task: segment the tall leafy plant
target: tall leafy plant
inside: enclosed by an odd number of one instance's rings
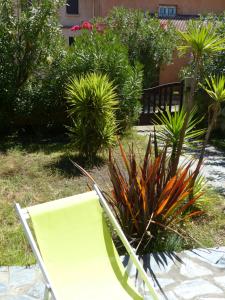
[[[60,81],[64,81],[66,77],[76,74],[77,76],[90,73],[91,72],[99,72],[108,76],[110,80],[114,82],[118,96],[119,104],[116,114],[120,132],[122,132],[128,128],[130,128],[139,117],[140,109],[140,102],[142,91],[142,81],[143,79],[142,68],[139,64],[131,65],[128,58],[128,54],[126,46],[122,44],[116,35],[111,31],[105,31],[104,34],[94,31],[90,32],[83,32],[81,35],[77,36],[73,46],[70,48],[68,56],[65,59],[66,76],[60,77]]]
[[[185,119],[187,113],[183,107],[178,111],[171,113],[168,107],[164,113],[163,111],[159,114],[154,115],[156,119],[155,124],[161,126],[157,126],[157,134],[159,141],[168,146],[172,148],[171,152],[169,165],[171,174],[172,177],[176,174],[177,168],[176,161],[179,161],[180,157],[177,156],[183,153],[178,151],[179,144],[180,140],[180,134],[184,125]],[[202,120],[203,119],[196,116],[197,108],[194,108],[190,113],[187,126],[185,130],[184,140],[183,145],[189,147],[195,145],[199,142],[199,139],[203,137],[205,131],[197,128],[197,127]]]
[[[208,79],[206,79],[206,83],[204,84],[200,84],[203,89],[209,96],[211,100],[211,102],[208,108],[208,126],[207,130],[201,151],[193,180],[193,182],[198,175],[204,158],[204,156],[206,147],[217,120],[217,118],[221,110],[221,105],[225,100],[225,75],[220,75],[222,76],[212,76]]]
[[[28,1],[0,0],[0,89],[0,116],[1,124],[8,126],[11,121],[12,123],[15,112],[15,102],[20,98],[20,91],[37,71],[39,77],[44,74],[39,70],[40,66],[47,65],[52,53],[55,51],[55,46],[60,38],[60,30],[58,18],[58,10],[65,2],[61,0],[52,1],[48,0],[38,1],[39,0]]]
[[[67,98],[69,106],[69,113],[72,118],[73,124],[70,128],[71,137],[76,149],[82,155],[91,160],[95,158],[97,153],[100,149],[106,148],[113,144],[115,140],[115,134],[117,129],[115,117],[114,113],[118,105],[117,96],[115,90],[115,88],[106,75],[92,73],[85,76],[81,76],[80,78],[75,77],[67,87]]]
[[[165,148],[156,157],[152,152],[150,138],[143,161],[139,163],[135,155],[133,148],[130,148],[128,156],[120,143],[120,148],[123,166],[116,161],[110,151],[109,160],[109,168],[110,176],[113,187],[112,194],[109,198],[110,203],[121,226],[134,247],[139,251],[145,249],[148,245],[153,246],[160,238],[162,232],[174,231],[178,234],[183,235],[182,231],[179,232],[179,224],[181,229],[184,221],[202,213],[200,210],[192,211],[189,210],[195,202],[201,196],[197,193],[192,199],[188,197],[192,191],[190,183],[194,175],[191,169],[191,163],[181,166],[173,177],[168,175],[169,170],[167,156],[167,148]],[[173,229],[176,223],[176,230]]]
[[[157,85],[159,78],[159,70],[161,65],[169,63],[172,59],[173,51],[175,49],[177,42],[177,36],[174,28],[170,22],[166,23],[166,28],[161,24],[159,19],[153,16],[148,13],[138,9],[129,9],[118,7],[113,9],[103,21],[114,33],[118,35],[122,43],[128,47],[129,58],[131,63],[133,64],[137,61],[143,65],[144,71],[144,87],[148,88],[151,86]]]
[[[208,22],[208,23],[203,22],[194,20],[189,22],[188,26],[187,31],[183,32],[179,31],[179,33],[181,40],[181,45],[178,46],[178,50],[180,51],[181,55],[190,55],[191,53],[192,58],[193,68],[193,72],[191,78],[191,85],[190,92],[187,99],[187,107],[186,105],[187,112],[184,123],[182,129],[180,133],[180,139],[178,149],[178,154],[177,159],[175,162],[175,167],[176,169],[179,163],[179,159],[182,149],[185,136],[185,132],[187,127],[191,111],[194,105],[194,97],[200,72],[202,70],[204,57],[210,57],[223,50],[225,46],[225,39],[221,39],[214,27],[212,23]]]

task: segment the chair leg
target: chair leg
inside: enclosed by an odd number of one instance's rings
[[[50,300],[50,294],[49,289],[46,285],[44,293],[44,300]]]

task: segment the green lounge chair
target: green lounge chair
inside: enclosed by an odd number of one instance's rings
[[[149,280],[148,277],[111,211],[106,201],[96,185],[94,191],[29,207],[22,209],[17,202],[16,208],[28,239],[42,271],[46,284],[45,294],[44,299],[67,300],[118,300],[133,299],[137,300],[142,299],[158,299],[156,293]],[[149,290],[149,295],[141,296],[129,282],[129,278],[121,262],[113,242],[105,220],[105,216],[105,212],[122,241],[139,273]],[[37,245],[28,224],[28,219],[31,219],[33,229],[37,243]]]

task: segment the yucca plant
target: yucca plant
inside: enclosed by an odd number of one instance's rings
[[[179,157],[181,153],[183,145],[185,134],[186,129],[188,124],[189,117],[192,109],[194,105],[194,98],[195,92],[197,85],[197,81],[203,66],[203,58],[212,56],[217,53],[225,49],[225,39],[223,39],[218,34],[214,25],[210,22],[206,23],[202,21],[193,20],[188,23],[188,27],[186,31],[178,31],[181,39],[181,43],[178,47],[178,51],[179,51],[181,55],[190,55],[191,53],[193,66],[194,67],[192,76],[190,93],[188,97],[187,106],[187,112],[183,126],[183,127],[180,133],[180,139],[178,147],[178,154],[177,159],[174,163],[176,169],[179,163]]]
[[[189,209],[202,194],[198,193],[190,200],[188,195],[193,191],[190,187],[190,183],[193,177],[193,173],[191,170],[192,162],[180,167],[172,178],[168,179],[168,173],[167,148],[165,147],[156,157],[152,152],[151,138],[149,140],[144,159],[142,163],[138,163],[132,146],[127,156],[121,144],[120,145],[121,156],[124,165],[123,167],[116,162],[111,151],[109,158],[109,168],[110,176],[113,187],[112,194],[109,198],[110,203],[119,222],[125,233],[133,245],[141,253],[148,245],[153,246],[160,237],[160,233],[168,231],[173,231],[179,234],[179,229],[177,225],[194,216],[201,214],[202,212],[198,210],[194,211]],[[176,230],[173,229],[176,224]]]
[[[158,114],[155,115],[155,125],[162,125],[157,127],[157,137],[163,144],[168,146],[172,148],[170,158],[170,166],[171,176],[175,175],[177,168],[176,161],[180,162],[179,161],[180,157],[177,156],[182,154],[178,151],[179,143],[181,137],[180,134],[184,125],[187,112],[186,112],[184,108],[181,109],[172,113],[170,112],[167,106],[166,112],[162,111]],[[205,131],[202,129],[197,129],[197,125],[202,121],[202,118],[196,117],[197,108],[193,108],[188,119],[187,128],[186,126],[184,137],[183,146],[190,147],[197,143],[202,136],[203,136]]]
[[[211,99],[211,103],[208,108],[208,126],[207,130],[201,151],[199,158],[198,163],[193,180],[194,181],[197,177],[199,173],[204,157],[206,147],[210,137],[212,130],[213,130],[217,120],[217,118],[221,110],[221,103],[225,101],[225,75],[220,75],[222,76],[212,76],[208,79],[206,79],[206,84],[200,84],[200,85],[206,92],[210,97]]]
[[[71,117],[73,122],[73,126],[69,128],[71,137],[76,149],[82,155],[86,157],[90,160],[94,158],[99,150],[111,146],[115,141],[115,136],[117,128],[114,112],[117,108],[117,97],[113,83],[109,81],[108,76],[99,74],[93,73],[85,76],[77,77],[73,78],[68,85],[66,90],[69,107],[69,114]]]

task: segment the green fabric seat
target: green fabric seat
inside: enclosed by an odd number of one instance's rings
[[[127,275],[114,245],[100,205],[96,192],[89,192],[83,194],[37,205],[27,208],[32,221],[33,227],[39,248],[50,278],[52,286],[59,300],[120,300],[133,299],[138,300],[143,298],[134,288],[130,283]]]

